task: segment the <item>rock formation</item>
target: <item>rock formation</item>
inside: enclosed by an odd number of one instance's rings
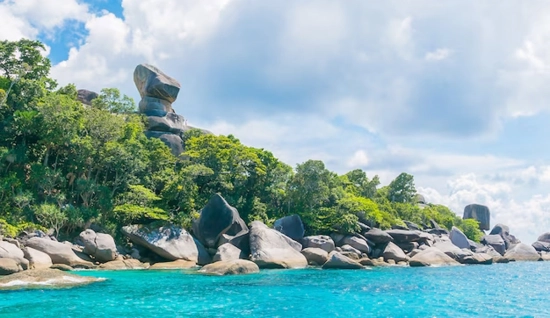
[[[464,209],[463,219],[474,219],[478,221],[481,230],[490,230],[490,212],[487,206],[482,205],[478,204],[469,204]]]
[[[95,92],[84,89],[79,89],[77,92],[77,99],[84,104],[90,106],[92,105],[92,100],[98,97],[99,95]]]

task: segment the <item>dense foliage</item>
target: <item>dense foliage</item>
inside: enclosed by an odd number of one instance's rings
[[[177,159],[159,139],[147,139],[144,134],[144,118],[136,113],[134,101],[112,88],[104,89],[90,107],[77,102],[77,92],[73,85],[57,88],[56,82],[48,77],[51,62],[39,53],[44,47],[37,41],[22,40],[17,42],[0,42],[0,232],[12,236],[24,229],[45,227],[53,230],[55,234],[69,237],[94,223],[116,236],[123,225],[158,220],[169,220],[187,227],[213,193],[221,193],[229,203],[237,208],[245,221],[262,220],[268,224],[285,215],[299,214],[304,221],[308,233],[353,232],[360,230],[358,221],[383,228],[400,225],[406,220],[426,227],[431,219],[445,227],[458,226],[471,238],[479,240],[481,233],[475,220],[462,220],[446,207],[438,205],[418,206],[413,176],[403,173],[387,186],[381,187],[377,175],[370,180],[363,170],[354,170],[342,175],[327,170],[322,161],[308,160],[293,169],[276,158],[268,151],[245,146],[232,136],[216,136],[190,130],[183,136],[186,152]]]

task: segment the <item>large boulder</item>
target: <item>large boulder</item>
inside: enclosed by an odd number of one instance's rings
[[[210,264],[203,267],[199,272],[202,273],[216,275],[226,275],[245,274],[258,273],[260,270],[257,264],[253,262],[247,260],[237,259],[239,260],[225,261],[221,261]]]
[[[373,228],[368,231],[364,233],[363,234],[364,237],[372,242],[377,245],[382,245],[387,243],[393,240],[392,236],[385,232],[377,228]]]
[[[188,130],[184,124],[184,120],[183,116],[173,113],[167,113],[165,117],[151,116],[148,117],[148,122],[147,126],[148,130],[152,131],[167,132],[175,134],[180,135],[187,130]]]
[[[539,254],[532,246],[522,243],[514,245],[511,249],[507,251],[504,257],[512,261],[537,261],[541,258]]]
[[[225,244],[219,246],[216,253],[213,257],[213,262],[224,261],[229,261],[234,260],[241,259],[245,258],[245,255],[243,255],[241,250],[233,245],[229,243],[225,243]]]
[[[364,267],[360,263],[341,254],[341,253],[333,251],[329,254],[328,259],[322,267],[324,269],[361,269]]]
[[[470,256],[473,254],[469,249],[464,249],[464,250],[458,247],[451,242],[449,241],[442,241],[434,244],[434,247],[437,248],[443,252],[450,257],[458,261],[459,261],[465,257]]]
[[[366,241],[360,238],[353,236],[346,236],[342,241],[342,242],[345,246],[346,244],[356,249],[361,252],[364,253],[368,254],[371,250],[369,246]]]
[[[130,225],[122,228],[122,233],[128,237],[134,243],[144,247],[152,251],[158,255],[168,260],[176,260],[181,259],[194,262],[198,262],[198,250],[193,238],[185,229],[168,223],[159,222],[155,222],[147,225]]]
[[[331,237],[330,236],[322,235],[316,235],[318,236],[313,236],[303,237],[302,242],[303,248],[319,248],[329,253],[335,249],[335,244]]]
[[[418,224],[408,221],[404,221],[404,222],[409,230],[412,230],[417,231],[421,230],[421,228]]]
[[[145,134],[148,138],[157,138],[164,142],[171,150],[172,154],[176,156],[182,153],[184,149],[183,146],[183,141],[180,136],[172,133],[160,131],[146,131]]]
[[[248,228],[245,223],[241,218],[236,208],[230,206],[220,194],[214,194],[202,210],[201,210],[199,219],[193,224],[193,231],[197,238],[208,248],[218,248],[220,237],[224,234],[228,235],[229,237],[243,234],[248,232]]]
[[[144,114],[147,116],[152,116],[163,117],[170,113],[174,112],[172,108],[171,103],[167,101],[153,97],[149,97],[145,96],[147,97],[143,97],[138,106],[139,108],[139,112]]]
[[[449,231],[446,229],[440,226],[437,222],[432,219],[430,219],[429,222],[432,228],[428,231],[429,233],[437,235],[441,235],[446,234],[444,235],[449,235]]]
[[[548,233],[545,233],[539,236],[537,240],[538,241],[549,243],[550,243],[550,232],[546,232]]]
[[[92,256],[100,262],[106,262],[111,261],[115,259],[117,255],[117,250],[115,242],[112,236],[108,234],[101,233],[97,233],[90,229],[88,229],[80,233],[79,237],[83,244],[84,244],[84,248],[83,252]]]
[[[146,64],[140,64],[135,68],[134,75],[134,81],[142,98],[146,96],[158,98],[173,103],[176,99],[180,89],[180,84],[174,79],[170,77],[152,65]]]
[[[493,263],[493,258],[491,255],[484,253],[472,253],[472,255],[467,256],[462,259],[461,258],[461,263],[464,264],[473,264],[471,265],[477,264],[475,265],[480,264],[489,265]]]
[[[13,259],[9,258],[0,258],[0,276],[3,275],[8,275],[16,273],[22,270],[18,263]]]
[[[534,242],[532,245],[535,249],[536,250],[540,252],[550,252],[550,244],[549,242],[537,241],[538,242]]]
[[[473,219],[478,221],[481,230],[490,230],[490,212],[487,206],[477,204],[471,204],[464,207],[463,219]]]
[[[387,230],[386,233],[393,238],[394,242],[399,243],[414,242],[421,241],[422,237],[421,232],[417,231],[401,230],[395,229],[391,229],[393,230]]]
[[[13,259],[16,263],[21,269],[27,269],[29,265],[29,261],[24,257],[24,252],[16,245],[9,242],[0,240],[0,259],[5,258]]]
[[[437,248],[431,247],[420,252],[415,255],[409,260],[409,264],[411,267],[426,266],[454,265],[458,265],[459,263]]]
[[[490,246],[501,255],[504,255],[506,251],[506,247],[504,239],[499,235],[485,235],[484,237],[483,235],[481,242],[482,244]]]
[[[294,215],[287,216],[279,219],[274,222],[274,229],[299,242],[301,241],[304,236],[305,231],[304,226],[301,219],[298,215],[294,214]]]
[[[86,105],[90,106],[92,105],[92,101],[99,96],[96,92],[91,91],[84,89],[79,89],[77,92],[77,100]]]
[[[69,245],[65,244],[46,238],[33,237],[26,242],[26,246],[37,250],[47,254],[51,259],[53,264],[61,264],[68,265],[72,267],[78,267],[83,266],[88,267],[92,267],[94,265],[78,257],[73,250]]]
[[[510,234],[509,229],[509,227],[503,224],[498,224],[493,227],[493,228],[489,234],[492,235],[500,235],[503,239],[505,243],[505,247],[507,251],[509,249],[514,245],[520,243],[520,241]]]
[[[257,264],[261,268],[302,268],[307,266],[307,261],[305,257],[290,244],[294,241],[283,234],[273,229],[268,228],[266,225],[259,221],[255,221],[251,223],[250,234],[250,247],[251,255],[250,259]]]
[[[196,245],[198,252],[198,259],[197,264],[202,266],[208,264],[212,262],[212,259],[210,255],[206,249],[202,244],[200,241],[195,238],[194,237],[194,241]]]
[[[122,259],[118,259],[116,260],[101,264],[98,269],[109,270],[127,270],[142,269],[146,269],[150,267],[148,263],[141,263],[139,260],[135,259],[125,259],[127,260]]]
[[[453,244],[462,249],[462,248],[466,248],[470,249],[470,243],[468,239],[464,233],[459,229],[454,226],[453,226],[451,231],[450,234],[450,239]]]
[[[305,257],[307,260],[309,265],[318,265],[320,266],[324,264],[328,259],[328,253],[324,250],[320,248],[313,247],[309,247],[302,250],[301,252]]]
[[[345,244],[340,247],[342,253],[350,253],[358,255],[357,256],[353,258],[358,258],[361,256],[362,252],[359,250],[351,246],[352,245]]]
[[[53,264],[51,257],[48,254],[27,246],[23,250],[25,258],[29,261],[29,269],[43,269],[50,268]]]
[[[409,258],[404,252],[401,248],[392,242],[389,242],[384,250],[383,255],[385,261],[387,262],[390,260],[394,260],[395,262],[408,261],[409,261]]]

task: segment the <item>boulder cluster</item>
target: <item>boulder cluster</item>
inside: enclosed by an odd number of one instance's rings
[[[72,242],[60,242],[40,231],[22,234],[15,239],[7,238],[0,240],[0,275],[17,273],[28,269],[43,270],[51,268],[70,270],[74,268],[119,269],[183,269],[204,266],[198,271],[205,274],[222,275],[254,273],[263,268],[303,268],[309,266],[318,266],[324,269],[361,269],[367,266],[431,266],[469,264],[488,264],[515,261],[529,261],[550,260],[550,232],[542,235],[531,245],[524,244],[511,235],[507,226],[498,223],[479,243],[469,240],[462,231],[454,226],[450,232],[431,220],[429,229],[420,230],[420,226],[411,222],[405,222],[406,226],[397,226],[393,229],[383,230],[360,223],[361,232],[354,234],[332,233],[328,235],[305,236],[304,224],[298,215],[287,216],[275,221],[273,229],[259,221],[252,221],[248,227],[235,207],[231,206],[221,195],[215,193],[200,212],[200,216],[194,221],[191,232],[173,224],[162,221],[145,224],[134,224],[123,227],[122,232],[128,240],[129,247],[118,246],[110,235],[86,229]]]

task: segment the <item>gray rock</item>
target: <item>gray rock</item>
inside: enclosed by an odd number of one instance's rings
[[[77,92],[77,100],[86,105],[91,106],[92,104],[92,100],[98,97],[98,94],[95,92],[84,89],[79,89]]]
[[[18,272],[22,270],[21,268],[15,260],[11,258],[0,258],[0,276],[3,275],[10,275]]]
[[[298,215],[294,214],[294,215],[287,216],[279,219],[274,222],[274,229],[284,234],[294,240],[300,242],[304,236],[305,231],[304,226],[301,219]]]
[[[320,248],[313,247],[309,247],[302,250],[301,252],[307,260],[309,265],[318,265],[320,266],[324,264],[328,259],[328,253],[324,250]]]
[[[225,244],[219,246],[216,253],[213,258],[213,262],[224,261],[230,261],[244,258],[245,257],[240,249],[229,243],[225,243]]]
[[[92,256],[100,262],[106,262],[111,261],[115,259],[117,255],[117,250],[115,242],[112,236],[108,234],[100,233],[95,233],[92,229],[88,229],[80,233],[79,237],[83,244],[84,244],[84,248],[83,252],[88,254]]]
[[[67,265],[73,267],[94,267],[93,264],[82,259],[77,256],[71,247],[71,246],[45,238],[33,237],[26,242],[26,246],[35,249],[44,253],[51,257],[52,263],[57,264],[62,264]]]
[[[340,246],[344,244],[345,243],[342,243],[343,240],[346,236],[340,233],[331,233],[330,236],[333,240],[336,246]]]
[[[407,253],[415,249],[418,249],[419,247],[419,243],[417,242],[409,242],[405,243],[400,243],[396,245],[401,249],[406,253]]]
[[[165,117],[151,116],[148,117],[148,122],[147,127],[149,131],[168,132],[173,134],[180,135],[184,133],[185,131],[189,130],[184,124],[184,120],[183,116],[173,113],[167,113]]]
[[[203,266],[211,263],[212,259],[210,255],[206,249],[202,244],[200,241],[195,238],[193,238],[197,248],[198,252],[198,259],[197,264]]]
[[[21,269],[27,269],[29,265],[29,261],[24,257],[24,252],[16,245],[6,241],[0,241],[0,259],[5,258],[13,259],[16,263]]]
[[[503,224],[498,224],[491,230],[490,235],[500,235],[503,239],[505,243],[505,247],[507,251],[509,249],[514,245],[519,243],[521,242],[514,237],[516,236],[511,235],[509,231],[509,227]]]
[[[194,262],[198,262],[198,250],[193,238],[185,229],[168,223],[160,222],[155,222],[147,225],[130,225],[122,228],[122,233],[128,237],[135,244],[140,245],[150,250],[160,256],[168,260],[176,260],[181,259]]]
[[[370,230],[371,228],[371,227],[363,223],[359,222],[358,223],[358,224],[361,229],[361,233],[364,233]]]
[[[330,236],[322,235],[318,235],[316,236],[312,236],[304,237],[302,241],[303,248],[319,248],[329,253],[335,249],[335,245],[334,242]]]
[[[470,243],[468,239],[464,233],[459,229],[454,226],[453,226],[451,231],[450,234],[450,239],[453,244],[462,249],[462,248],[466,248],[470,249]]]
[[[437,248],[443,252],[450,257],[460,262],[462,259],[473,254],[469,249],[462,249],[453,244],[452,242],[448,241],[442,241],[444,242],[439,242],[434,244],[434,247]]]
[[[420,252],[415,255],[409,260],[409,265],[412,267],[425,266],[454,265],[458,265],[459,263],[437,248],[431,247],[427,249]]]
[[[216,262],[205,266],[199,271],[201,273],[215,275],[227,275],[246,274],[257,273],[260,271],[258,265],[253,262],[247,260],[243,260],[239,260],[225,261]]]
[[[363,233],[364,237],[371,241],[376,245],[383,245],[393,240],[392,236],[391,236],[387,233],[377,228],[373,228],[367,232]]]
[[[100,269],[109,270],[123,270],[142,269],[146,269],[150,267],[148,263],[141,263],[139,260],[135,259],[128,259],[124,260],[117,260],[104,263],[99,266]]]
[[[543,234],[538,237],[537,241],[543,242],[550,243],[550,232],[548,232]]]
[[[439,235],[444,235],[442,234],[449,235],[449,231],[446,229],[442,227],[436,222],[432,219],[430,219],[430,223],[432,227],[428,232],[432,234]]]
[[[176,99],[180,89],[180,84],[174,79],[165,74],[157,68],[148,64],[139,64],[134,71],[134,82],[142,98],[146,96],[154,97],[165,100],[171,103],[173,103]]]
[[[349,245],[354,248],[360,251],[359,254],[361,254],[361,252],[369,254],[371,250],[369,246],[366,241],[360,238],[353,236],[346,236],[341,242],[345,245]]]
[[[241,250],[243,254],[248,255],[250,254],[249,233],[248,231],[242,231],[236,235],[222,234],[218,242],[218,245],[222,245],[226,243],[230,243],[237,247]],[[292,245],[296,248],[301,250],[301,245],[295,241]]]
[[[361,251],[347,244],[341,246],[342,253],[348,252],[349,253],[353,253],[357,255],[361,255]]]
[[[389,242],[384,250],[383,255],[385,261],[388,262],[388,260],[393,260],[396,262],[405,261],[409,261],[409,258],[404,252],[401,248],[392,242]]]
[[[417,204],[418,203],[423,204],[427,204],[427,202],[424,196],[420,194],[416,194],[415,199]]]
[[[409,230],[417,231],[421,230],[421,227],[415,223],[408,221],[404,221],[404,222],[407,226]]]
[[[305,257],[290,244],[294,241],[278,231],[269,228],[260,221],[255,221],[251,223],[250,234],[250,245],[251,255],[250,259],[254,262],[261,268],[302,268],[307,266],[307,261]]]
[[[515,244],[511,249],[507,251],[504,257],[512,261],[538,261],[540,258],[540,256],[536,250],[531,246],[523,243]]]
[[[535,249],[536,250],[540,252],[550,252],[550,244],[549,242],[537,241],[538,242],[534,242],[532,245]]]
[[[50,268],[53,264],[50,256],[47,254],[38,250],[34,249],[30,247],[25,247],[23,250],[25,258],[29,261],[29,269],[43,269]]]
[[[171,150],[172,154],[179,156],[184,150],[183,145],[183,141],[180,136],[171,133],[154,131],[146,131],[145,134],[148,138],[157,138],[164,142]]]
[[[364,267],[360,263],[345,256],[338,252],[332,252],[328,255],[328,259],[322,267],[324,269],[361,269]]]
[[[464,257],[461,261],[462,264],[469,264],[476,265],[478,264],[489,265],[493,263],[493,258],[491,255],[484,253],[472,253],[474,254]]]
[[[416,231],[398,230],[387,230],[386,233],[390,235],[396,243],[415,242],[421,241],[421,237],[420,232]]]
[[[139,108],[139,112],[144,114],[147,116],[156,116],[163,117],[170,113],[174,112],[170,102],[160,99],[152,97],[146,97],[143,97],[138,106]]]
[[[550,261],[550,252],[541,252],[541,260],[544,261]]]
[[[478,221],[480,226],[480,230],[490,230],[490,212],[487,206],[476,204],[471,204],[464,207],[463,219],[474,219]]]
[[[220,237],[224,234],[231,236],[248,232],[248,228],[245,223],[241,218],[236,208],[230,206],[222,196],[218,194],[214,194],[209,201],[201,211],[200,214],[200,218],[193,225],[193,231],[197,238],[205,246],[209,248],[217,248],[219,245]]]
[[[504,255],[506,251],[505,241],[503,239],[500,235],[486,235],[482,238],[481,242],[486,245],[493,247],[495,251],[497,251],[500,255]]]

